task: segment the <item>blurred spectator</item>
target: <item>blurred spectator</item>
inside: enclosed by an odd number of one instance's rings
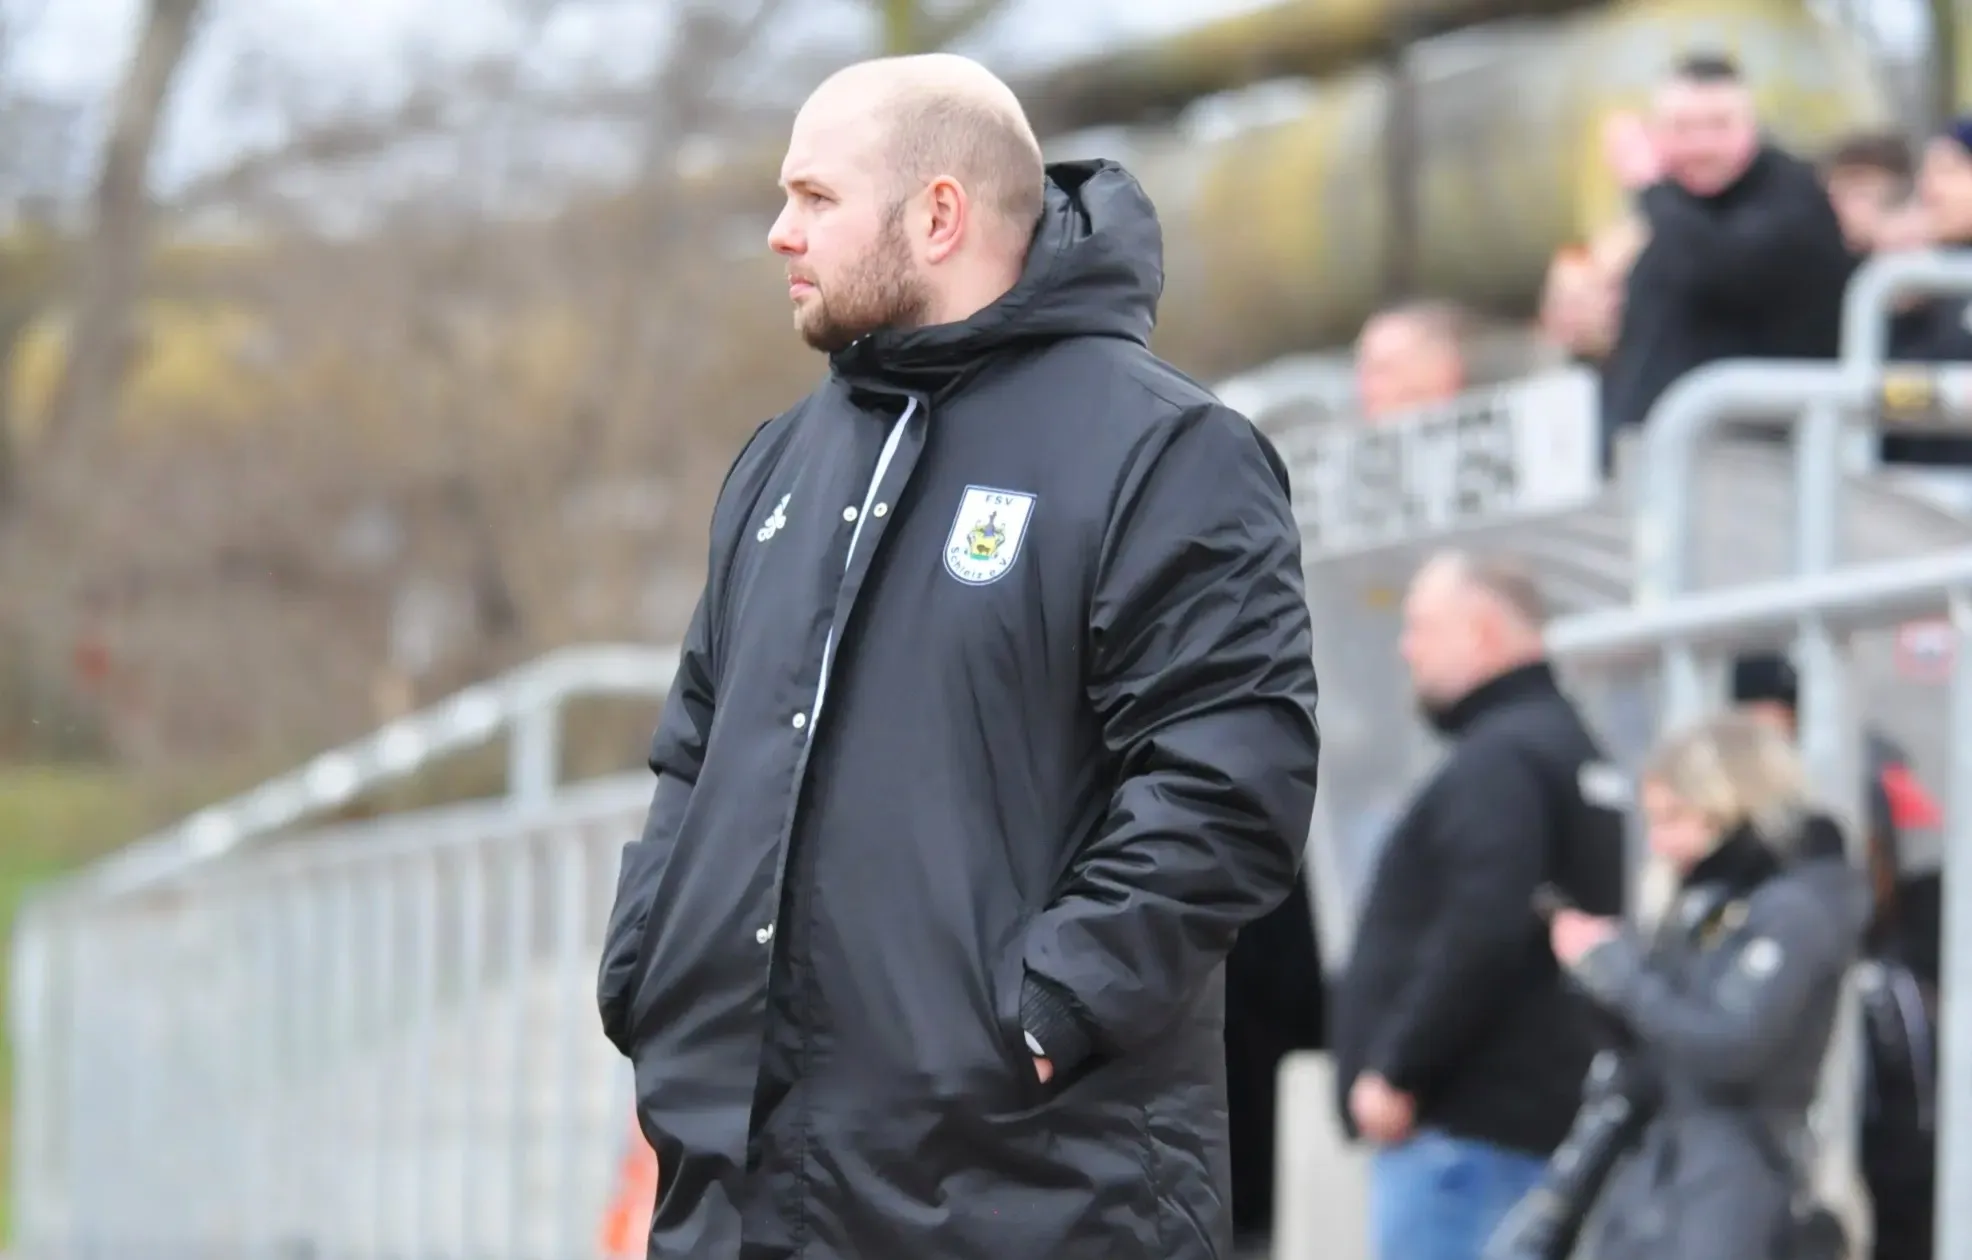
[[[1421,300],[1387,308],[1368,319],[1356,341],[1355,364],[1359,406],[1362,417],[1373,422],[1402,416],[1417,409],[1455,399],[1466,387],[1468,376],[1468,347],[1475,321],[1463,307],[1449,301]]]
[[[1936,240],[1929,213],[1921,200],[1913,196],[1893,206],[1878,221],[1874,231],[1873,253],[1896,253],[1917,251],[1932,247]]]
[[[1972,117],[1967,117],[1927,144],[1918,180],[1918,199],[1928,240],[1919,242],[1948,250],[1972,249]],[[1891,352],[1899,360],[1922,362],[1951,362],[1972,360],[1972,298],[1954,297],[1921,301],[1898,317],[1893,325]]]
[[[1574,979],[1622,1027],[1621,1047],[1600,1063],[1564,1157],[1557,1158],[1541,1192],[1529,1196],[1487,1255],[1542,1260],[1570,1254],[1579,1223],[1586,1253],[1600,1260],[1832,1260],[1847,1253],[1836,1217],[1814,1203],[1810,1169],[1802,1156],[1826,1047],[1836,1024],[1843,975],[1855,957],[1867,906],[1859,879],[1837,858],[1802,858],[1802,853],[1842,848],[1832,822],[1813,813],[1800,764],[1784,738],[1743,716],[1728,714],[1670,738],[1651,755],[1642,777],[1643,812],[1652,856],[1679,878],[1677,902],[1649,940],[1618,922],[1562,907],[1552,916],[1551,945]]]
[[[1860,257],[1886,247],[1882,239],[1885,221],[1909,201],[1915,171],[1909,144],[1899,133],[1860,133],[1839,144],[1828,157],[1824,176],[1828,195],[1851,251]]]
[[[1943,811],[1913,776],[1905,752],[1888,737],[1872,731],[1865,735],[1867,812],[1866,869],[1873,897],[1873,911],[1864,944],[1864,1016],[1867,1088],[1863,1113],[1861,1160],[1874,1212],[1877,1260],[1927,1260],[1932,1254],[1935,1175],[1936,1008],[1941,948],[1941,881],[1937,871],[1910,875],[1902,870],[1901,843],[1906,830],[1941,826]],[[1733,700],[1741,710],[1795,740],[1797,733],[1798,680],[1790,661],[1777,654],[1755,654],[1734,661],[1731,682]]]
[[[1537,887],[1549,882],[1595,914],[1621,913],[1625,862],[1622,785],[1543,658],[1543,602],[1533,578],[1520,565],[1447,553],[1426,564],[1407,594],[1401,647],[1424,715],[1453,743],[1448,758],[1418,793],[1381,850],[1334,1013],[1334,1042],[1345,1129],[1377,1145],[1371,1176],[1372,1229],[1378,1260],[1461,1260],[1474,1256],[1513,1204],[1534,1184],[1573,1120],[1596,1040],[1589,1010],[1566,990],[1534,906]]]
[[[1604,140],[1617,179],[1635,194],[1650,237],[1629,273],[1621,330],[1604,374],[1604,424],[1611,431],[1641,423],[1666,389],[1687,371],[1722,358],[1831,357],[1838,348],[1842,294],[1854,264],[1827,194],[1814,168],[1762,139],[1751,95],[1729,58],[1696,56],[1685,59],[1657,95],[1649,122],[1630,115],[1614,120]]]
[[[1943,820],[1941,806],[1915,777],[1906,751],[1884,733],[1872,729],[1864,733],[1864,787],[1872,879],[1887,902],[1902,902],[1903,910],[1894,929],[1896,942],[1883,941],[1933,985],[1937,982],[1941,936],[1937,874],[1906,878],[1898,867],[1903,835],[1907,830],[1939,827]],[[1794,739],[1798,738],[1798,675],[1791,661],[1780,653],[1750,653],[1733,660],[1729,684],[1734,707]],[[1885,932],[1893,930],[1887,922],[1878,926]]]
[[[1918,174],[1916,200],[1893,215],[1877,243],[1878,251],[1935,247],[1953,251],[1972,248],[1972,117],[1960,119],[1926,145]],[[1905,362],[1932,363],[1972,361],[1972,298],[1919,296],[1899,304],[1891,318],[1888,348],[1893,359]],[[1918,487],[1957,511],[1972,506],[1972,495],[1960,470],[1972,468],[1972,438],[1948,433],[1906,431],[1886,430],[1879,448],[1885,464],[1927,470],[1912,475]]]

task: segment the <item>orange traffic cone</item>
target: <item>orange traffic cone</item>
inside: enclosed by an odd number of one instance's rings
[[[659,1189],[660,1171],[657,1156],[633,1119],[629,1144],[618,1174],[619,1186],[605,1214],[600,1241],[602,1254],[610,1260],[643,1260],[647,1253],[649,1232]]]

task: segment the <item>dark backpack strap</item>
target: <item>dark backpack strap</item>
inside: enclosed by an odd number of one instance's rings
[[[1871,1113],[1880,1113],[1892,1100],[1892,1094],[1909,1096],[1895,1099],[1912,1113],[1904,1118],[1913,1130],[1927,1134],[1935,1130],[1937,1069],[1935,1016],[1924,985],[1908,967],[1893,959],[1878,958],[1862,964],[1860,986],[1870,1081],[1870,1096],[1865,1100]]]

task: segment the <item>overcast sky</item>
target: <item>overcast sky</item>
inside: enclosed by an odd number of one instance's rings
[[[513,51],[522,41],[521,29],[510,16],[515,0],[207,0],[211,17],[188,66],[154,171],[165,189],[242,151],[278,142],[279,115],[236,105],[241,65],[257,52],[282,86],[302,85],[322,104],[364,104],[381,109],[407,89],[421,66]],[[979,37],[974,48],[1005,66],[1054,59],[1164,32],[1272,0],[1008,0],[1007,8]],[[141,0],[0,0],[0,12],[34,9],[40,17],[15,55],[13,70],[38,87],[60,95],[101,102],[129,52]],[[563,0],[557,16],[527,48],[530,72],[546,79],[636,76],[656,48],[667,0]],[[846,58],[868,43],[873,21],[868,0],[794,0],[775,37],[782,47],[822,47]],[[1886,36],[1900,43],[1920,37],[1922,0],[1871,0],[1870,10]]]
[[[157,175],[166,187],[241,150],[275,140],[273,119],[238,109],[228,95],[242,57],[259,51],[292,82],[305,82],[313,91],[380,105],[405,90],[418,64],[512,50],[520,34],[502,0],[209,0],[212,16],[189,65],[159,157]],[[1016,61],[1047,59],[1171,30],[1228,12],[1257,7],[1265,0],[1010,0],[1008,10],[980,35],[980,49]],[[1,7],[39,6],[41,15],[16,53],[14,70],[42,90],[100,100],[122,66],[133,39],[140,0],[0,0]],[[578,0],[565,8],[531,49],[531,70],[545,78],[637,74],[656,45],[665,0]],[[849,56],[868,30],[870,6],[857,0],[796,0],[776,40],[839,47]]]

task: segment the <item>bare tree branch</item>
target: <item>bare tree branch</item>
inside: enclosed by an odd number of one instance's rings
[[[425,138],[454,135],[473,118],[497,109],[538,120],[547,127],[599,121],[623,124],[640,136],[637,178],[667,176],[680,144],[696,130],[672,103],[683,104],[685,112],[718,117],[721,135],[731,137],[780,129],[798,100],[748,93],[732,100],[735,75],[754,66],[762,36],[789,7],[780,0],[758,0],[750,5],[712,0],[681,0],[668,42],[669,52],[645,83],[590,83],[571,88],[545,88],[520,81],[510,65],[492,64],[426,84],[386,110],[361,115],[342,114],[304,125],[279,145],[243,157],[187,185],[173,200],[183,209],[255,201],[291,171],[367,160]],[[1005,0],[962,0],[944,9],[918,0],[868,0],[879,7],[883,48],[911,51],[940,48],[966,37],[1004,7]],[[569,0],[505,0],[528,20],[541,21]],[[743,182],[754,175],[756,163],[742,155]],[[805,75],[777,73],[779,82],[805,82]],[[690,64],[679,61],[679,50],[691,50]]]
[[[202,8],[202,0],[150,0],[137,46],[117,94],[95,193],[92,239],[83,266],[76,313],[68,341],[66,363],[50,415],[50,439],[63,443],[75,441],[79,431],[108,424],[120,388],[128,351],[130,310],[137,293],[149,240],[150,201],[148,178],[160,120]]]
[[[363,156],[366,126],[385,152],[404,138],[446,137],[443,196],[402,195],[395,167],[358,161],[332,173],[354,207],[373,212],[360,233],[330,235],[304,219],[284,229],[263,214],[246,239],[185,239],[110,274],[123,296],[145,298],[144,341],[120,401],[141,438],[92,441],[53,461],[40,441],[24,450],[31,496],[0,538],[0,638],[20,635],[55,690],[80,685],[122,754],[176,758],[253,747],[277,756],[347,734],[408,694],[429,694],[571,638],[676,633],[704,554],[693,533],[739,437],[791,397],[812,371],[765,271],[740,271],[709,249],[729,217],[677,172],[680,151],[757,128],[757,106],[740,98],[761,72],[765,32],[792,0],[681,0],[689,16],[646,81],[631,89],[596,79],[544,90],[503,62],[428,74],[422,93],[386,121],[324,118],[322,151]],[[573,106],[600,98],[620,108],[632,183],[531,216],[474,197],[533,181],[534,151],[559,118],[535,105],[552,91]],[[67,680],[77,643],[114,660],[115,696]],[[294,67],[292,95],[275,75],[241,87],[294,109],[317,85]],[[99,233],[110,229],[109,204],[133,185],[106,170],[98,188]],[[310,166],[291,152],[267,164],[263,186]],[[37,328],[30,417],[46,394]],[[771,334],[787,337],[786,354],[760,354]],[[0,305],[22,289],[0,274]]]
[[[923,19],[924,37],[921,42],[921,49],[934,50],[947,47],[963,39],[1006,6],[1004,0],[964,0],[948,12],[936,14],[926,14]]]

